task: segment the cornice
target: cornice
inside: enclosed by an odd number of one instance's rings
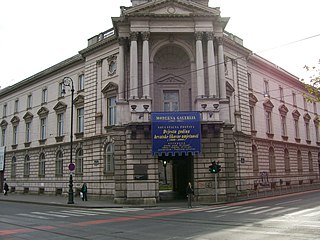
[[[107,45],[111,43],[118,43],[118,38],[114,35],[109,37],[97,42],[97,43],[91,45],[84,49],[79,51],[79,54],[85,57],[103,48]]]

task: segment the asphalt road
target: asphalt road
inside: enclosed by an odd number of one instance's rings
[[[35,240],[40,239],[119,239],[133,240],[186,239],[206,240],[210,239],[227,240],[245,240],[258,239],[293,240],[320,239],[320,208],[319,203],[320,191],[316,191],[277,198],[256,200],[232,204],[209,206],[197,206],[191,209],[183,207],[125,208],[95,208],[85,209],[69,207],[45,206],[41,205],[1,202],[0,213],[0,239],[8,240],[29,239]]]

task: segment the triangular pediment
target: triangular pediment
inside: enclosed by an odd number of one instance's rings
[[[216,8],[209,7],[192,1],[184,0],[159,0],[157,1],[153,1],[130,8],[123,11],[123,16],[164,16],[169,15],[172,17],[177,16],[220,16],[220,10]]]
[[[287,107],[283,104],[278,108],[280,109],[278,109],[281,115],[286,115],[288,112],[289,111]]]
[[[66,110],[67,106],[64,102],[59,101],[54,107],[53,109],[57,112],[64,112]]]
[[[170,73],[170,74],[165,75],[157,80],[156,82],[159,84],[185,84],[186,82],[186,80],[180,77]]]
[[[26,122],[30,122],[33,118],[33,114],[31,112],[27,112],[23,117],[23,118]]]
[[[78,95],[74,100],[73,102],[75,106],[79,106],[84,104],[84,96],[82,95]]]
[[[14,116],[11,120],[11,122],[13,125],[17,125],[20,121],[20,118],[18,116]]]
[[[111,82],[109,83],[103,88],[102,93],[107,94],[105,93],[112,92],[117,92],[118,90],[118,85],[115,83]]]
[[[9,123],[5,120],[2,120],[0,124],[1,128],[6,128],[8,124]]]
[[[41,107],[38,111],[37,113],[40,117],[44,117],[48,115],[49,114],[49,110],[45,107]]]

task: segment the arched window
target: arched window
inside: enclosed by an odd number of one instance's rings
[[[76,153],[76,160],[75,164],[76,166],[75,173],[80,175],[83,174],[83,149],[81,148],[79,148]]]
[[[252,147],[253,164],[253,172],[255,176],[258,175],[259,171],[258,158],[258,153],[257,148],[254,144]]]
[[[11,177],[14,178],[16,177],[16,166],[17,162],[16,161],[16,157],[14,156],[12,157],[11,166]]]
[[[309,150],[308,154],[308,158],[309,168],[309,172],[313,172],[313,163],[312,154]]]
[[[270,173],[275,173],[276,171],[276,167],[275,156],[273,147],[270,147],[269,150],[269,169]]]
[[[290,160],[289,153],[288,149],[285,149],[284,152],[284,158],[285,172],[288,173],[290,172]]]
[[[41,153],[39,159],[39,177],[45,177],[45,154],[43,153]]]
[[[29,177],[30,173],[30,159],[29,155],[26,155],[24,161],[24,177]]]
[[[110,143],[111,144],[106,145],[105,150],[105,159],[104,157],[105,165],[104,163],[105,169],[104,168],[105,172],[106,173],[115,171],[114,170],[114,144]]]
[[[297,168],[299,173],[302,173],[303,171],[302,157],[301,152],[302,151],[298,150],[297,155]]]
[[[55,170],[56,177],[62,177],[63,175],[63,155],[62,151],[58,151],[58,153],[56,155]]]

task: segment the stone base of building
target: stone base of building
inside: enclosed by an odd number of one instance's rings
[[[122,198],[114,198],[114,203],[117,204],[137,205],[141,205],[152,206],[156,204],[157,202],[156,198],[132,198],[128,199]]]

